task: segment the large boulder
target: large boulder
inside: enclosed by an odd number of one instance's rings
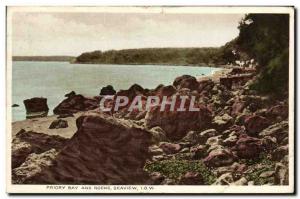
[[[49,135],[41,133],[37,133],[32,131],[26,131],[22,129],[17,133],[12,142],[12,168],[15,168],[20,166],[25,160],[28,156],[29,154],[34,153],[38,154],[53,149],[59,150],[64,147],[65,143],[66,143],[67,139],[60,136],[54,135]]]
[[[99,107],[99,99],[97,98],[88,98],[83,96],[79,94],[75,95],[71,95],[66,99],[62,101],[59,105],[54,108],[53,113],[58,115],[67,114],[71,114],[76,113],[82,111],[86,111],[95,109]]]
[[[188,111],[188,109],[185,111],[172,111],[168,110],[161,111],[161,106],[157,105],[147,112],[145,119],[145,123],[146,127],[151,128],[151,127],[160,126],[166,133],[167,138],[173,141],[182,139],[189,131],[194,130],[200,130],[208,127],[211,123],[212,118],[210,110],[206,106],[202,105],[196,105],[199,109],[199,111]],[[180,106],[175,104],[175,110]]]
[[[159,147],[167,154],[173,154],[177,153],[181,150],[181,146],[178,144],[163,142],[164,143],[160,143]]]
[[[187,88],[191,90],[197,90],[199,85],[199,84],[196,79],[195,77],[188,75],[183,75],[179,77],[178,77],[174,80],[173,84],[177,89],[186,88]]]
[[[279,161],[283,159],[287,154],[288,156],[289,150],[289,145],[284,145],[286,146],[281,146],[275,149],[272,153],[272,159],[276,161]]]
[[[197,172],[188,172],[186,173],[182,176],[180,177],[179,182],[180,185],[204,185],[204,180],[201,174]]]
[[[213,127],[219,131],[223,131],[225,130],[233,124],[233,118],[229,115],[225,113],[226,114],[222,114],[224,115],[214,117],[213,121],[212,122]]]
[[[242,74],[244,75],[239,75],[223,77],[220,78],[220,84],[228,88],[229,89],[236,88],[244,86],[247,82],[253,78],[253,74]]]
[[[124,96],[128,97],[129,101],[129,105],[131,101],[137,96],[142,96],[147,95],[147,90],[145,89],[141,86],[137,84],[133,84],[129,89],[125,90],[121,90],[116,93],[115,98],[118,96]]]
[[[65,94],[65,97],[70,98],[68,97],[72,97],[76,95],[76,92],[75,91],[71,91],[70,93]]]
[[[203,145],[197,145],[190,148],[191,155],[193,159],[201,159],[207,156],[208,155],[207,152],[207,146]]]
[[[266,114],[269,118],[273,120],[277,120],[279,121],[285,119],[289,118],[288,117],[289,112],[288,110],[288,106],[286,105],[276,105],[267,110]]]
[[[53,129],[66,128],[68,127],[68,122],[66,120],[58,119],[56,120],[55,120],[50,124],[49,129]]]
[[[239,178],[243,175],[244,175],[245,171],[249,168],[244,164],[242,164],[235,162],[232,165],[228,166],[220,167],[216,168],[214,172],[217,175],[215,176],[220,176],[226,173],[231,173],[234,178],[234,179],[238,179]]]
[[[22,141],[29,143],[34,149],[33,151],[36,153],[41,153],[49,150],[53,148],[58,150],[64,147],[68,139],[57,135],[49,135],[41,133],[39,133],[31,131],[26,131],[22,130],[16,134],[16,138],[21,140]]]
[[[236,151],[237,156],[241,158],[249,159],[253,159],[258,158],[263,149],[263,145],[261,140],[260,139],[248,136],[245,134],[244,134],[240,136],[238,141],[237,141],[235,146],[233,148],[234,151]]]
[[[26,109],[27,118],[31,118],[47,116],[49,109],[47,103],[47,98],[38,97],[34,97],[36,98],[27,99],[23,101]]]
[[[78,130],[65,146],[55,159],[52,166],[46,168],[38,174],[25,181],[25,183],[50,184],[110,184],[118,185],[147,184],[150,178],[143,169],[145,162],[150,157],[148,150],[151,143],[151,134],[147,131],[135,126],[133,123],[115,118],[94,113],[79,117],[76,122]]]
[[[288,137],[289,130],[289,126],[288,121],[283,121],[279,123],[276,123],[263,130],[263,131],[259,133],[259,137],[263,138],[263,137],[267,136],[271,136],[276,138],[277,142],[278,143],[280,144],[284,139]]]
[[[11,162],[12,166],[11,164],[12,169],[17,167],[21,165],[25,160],[29,154],[31,154],[33,150],[31,145],[29,143],[21,141],[22,140],[14,138],[12,142],[12,154],[11,158],[12,158]]]
[[[167,97],[171,96],[176,93],[176,88],[174,86],[170,85],[171,86],[162,86],[156,89],[154,94],[162,99],[163,96],[167,96]]]
[[[197,89],[199,93],[201,93],[205,91],[208,93],[210,92],[212,88],[214,88],[215,83],[210,79],[207,79],[199,81],[198,85],[198,89]]]
[[[157,126],[152,128],[149,131],[152,135],[153,142],[156,143],[163,142],[167,142],[168,140],[165,134],[164,130]]]
[[[235,156],[231,151],[231,150],[224,148],[216,148],[216,149],[210,152],[208,156],[204,159],[204,163],[209,167],[218,167],[231,165],[235,161],[236,157]]]
[[[200,131],[190,131],[187,133],[185,137],[183,137],[181,141],[190,143],[191,145],[200,144],[205,144],[208,138],[213,137],[218,135],[218,132],[214,129],[206,129],[208,130]]]
[[[250,115],[252,116],[247,116],[245,119],[245,125],[247,132],[248,135],[257,137],[260,132],[264,129],[270,125],[270,121],[264,117],[256,115]]]
[[[237,116],[241,114],[246,106],[246,102],[239,99],[235,99],[234,103],[232,104],[231,115],[233,116]]]
[[[114,86],[108,85],[105,87],[103,87],[100,91],[100,95],[115,95],[116,93],[116,92],[113,87]]]
[[[150,177],[152,182],[152,184],[156,185],[160,185],[165,179],[165,178],[161,173],[157,172],[152,172],[154,173],[150,173]]]
[[[50,150],[40,154],[37,154],[33,153],[29,155],[21,166],[12,170],[12,183],[15,184],[23,184],[24,181],[38,174],[46,167],[52,165],[53,161],[57,155],[58,153],[54,148]]]

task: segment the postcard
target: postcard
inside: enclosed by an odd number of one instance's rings
[[[294,47],[294,6],[280,7],[209,7],[168,6],[140,7],[120,6],[116,7],[46,6],[8,6],[7,11],[7,108],[7,193],[149,194],[293,194],[295,190],[294,121]]]

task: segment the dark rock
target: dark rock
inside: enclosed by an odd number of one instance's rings
[[[244,109],[246,106],[246,102],[239,100],[235,100],[232,106],[231,115],[236,116],[237,116],[242,113]]]
[[[279,161],[285,157],[285,155],[288,155],[289,151],[289,146],[287,145],[283,146],[281,146],[275,149],[272,153],[272,159],[276,161]]]
[[[108,85],[107,86],[102,88],[100,92],[100,95],[115,95],[116,93],[116,92],[113,87],[114,86]]]
[[[203,92],[206,91],[208,93],[211,91],[215,84],[211,79],[206,79],[208,80],[203,80],[199,81],[197,90],[199,91],[197,92],[204,94]]]
[[[58,106],[54,108],[53,113],[59,115],[67,114],[71,114],[76,113],[82,111],[86,111],[95,109],[99,107],[99,100],[95,98],[87,98],[81,95],[76,95],[69,97],[61,102]]]
[[[179,182],[180,185],[204,185],[204,181],[202,175],[200,173],[196,172],[188,172],[184,174],[184,175],[180,177]]]
[[[132,124],[122,120],[98,114],[90,114],[79,117],[77,123],[79,126],[78,130],[75,134],[65,145],[65,146],[55,159],[53,165],[43,169],[42,172],[26,180],[25,183],[52,184],[104,184],[119,185],[148,184],[150,178],[143,169],[146,160],[150,158],[148,151],[151,141],[151,134],[143,129],[135,127]]]
[[[231,147],[235,145],[238,140],[238,136],[236,135],[230,135],[229,137],[224,140],[223,141],[223,145],[229,147]]]
[[[273,177],[275,172],[273,171],[266,171],[262,173],[258,176],[261,178],[266,178]]]
[[[70,98],[70,97],[74,97],[76,95],[75,91],[71,91],[70,93],[65,94],[65,97]]]
[[[245,125],[247,132],[248,135],[257,137],[260,132],[264,129],[270,125],[270,121],[264,117],[256,115],[252,115],[254,116],[249,116],[245,118]]]
[[[279,119],[280,120],[287,119],[288,117],[289,112],[288,110],[288,106],[286,105],[277,105],[275,106],[274,106],[267,110],[266,115],[272,120],[277,120],[278,117]]]
[[[25,160],[28,156],[29,154],[34,153],[38,154],[49,150],[53,148],[57,150],[59,150],[63,147],[67,140],[68,139],[58,136],[52,136],[41,133],[38,133],[30,131],[26,131],[22,129],[22,130],[18,132],[12,142],[12,168],[15,168],[20,166]]]
[[[244,71],[243,68],[233,68],[230,72],[231,75],[241,74],[245,72]]]
[[[146,96],[147,94],[146,90],[144,88],[137,84],[133,84],[129,89],[125,90],[121,90],[116,93],[115,98],[118,96],[124,96],[128,97],[129,101],[129,103],[127,104],[129,104],[133,101],[136,96]]]
[[[194,104],[196,108],[197,107],[201,110],[197,111],[182,111],[172,111],[168,110],[168,108],[164,111],[160,111],[161,107],[160,105],[154,107],[149,111],[147,113],[145,119],[145,124],[148,129],[155,126],[160,126],[166,133],[167,138],[173,141],[182,139],[189,131],[194,130],[201,130],[208,127],[211,123],[211,112],[206,106]],[[175,104],[175,110],[180,106]],[[180,103],[180,100],[175,101]]]
[[[34,153],[41,153],[49,150],[53,148],[59,150],[63,148],[68,140],[69,139],[56,135],[49,135],[41,133],[37,133],[32,131],[23,131],[25,130],[21,131],[16,134],[16,138],[21,140],[22,141],[29,143],[33,148]]]
[[[161,173],[157,172],[154,172],[150,174],[150,176],[151,180],[154,185],[160,185],[165,179],[165,178]]]
[[[233,149],[236,153],[238,157],[248,159],[253,159],[258,158],[263,149],[262,145],[262,141],[260,139],[248,136],[244,134],[239,137],[239,139]]]
[[[165,86],[163,84],[159,84],[153,91],[156,92],[158,91],[163,87]]]
[[[33,150],[31,145],[29,143],[21,141],[22,140],[17,139],[13,139],[12,144],[12,149],[11,164],[12,169],[13,169],[20,166],[26,159],[28,155],[32,153]]]
[[[221,145],[223,144],[223,140],[221,135],[217,136],[216,136],[208,138],[206,142],[206,145],[209,146]]]
[[[58,120],[55,120],[50,124],[49,129],[53,129],[66,128],[68,127],[68,122],[64,120],[60,119],[56,119]]]
[[[271,136],[276,138],[278,144],[282,144],[281,143],[284,139],[288,137],[288,133],[289,128],[288,121],[282,121],[284,122],[277,123],[272,125],[265,129],[261,132],[259,133],[259,137],[263,138],[263,137],[267,136]]]
[[[247,166],[245,164],[241,164],[236,162],[235,161],[232,165],[223,167],[219,167],[215,169],[215,172],[216,176],[220,176],[226,173],[231,173],[234,180],[239,179],[243,174],[244,176],[245,171],[247,170]]]
[[[53,161],[57,155],[58,153],[54,148],[50,150],[40,154],[37,154],[33,153],[28,156],[22,165],[17,168],[12,169],[12,183],[15,184],[23,184],[25,180],[26,180],[40,173],[45,167],[50,166],[52,165]]]
[[[242,75],[232,76],[225,77],[221,77],[220,80],[220,84],[224,86],[229,89],[230,89],[243,86],[244,85],[250,80],[253,78],[253,74],[246,74]]]
[[[224,149],[218,148],[220,149],[216,149],[210,152],[208,156],[204,159],[204,163],[209,167],[215,167],[226,166],[230,165],[234,162],[236,158],[232,152],[228,149]]]
[[[195,77],[188,75],[183,75],[179,77],[178,77],[174,80],[173,84],[177,89],[186,88],[190,89],[191,90],[195,90],[197,89],[199,85]]]
[[[175,87],[170,85],[171,86],[163,86],[157,89],[156,93],[155,94],[155,95],[160,97],[161,99],[163,96],[167,96],[167,97],[171,96],[176,93],[176,89]]]
[[[47,116],[49,109],[47,103],[47,98],[42,98],[34,97],[36,98],[27,99],[23,101],[26,109],[27,118],[43,117]]]
[[[274,150],[277,146],[277,139],[274,137],[268,136],[266,136],[261,139],[262,141],[262,145],[265,151],[270,151]]]
[[[12,107],[19,107],[19,105],[17,104],[13,104]]]
[[[186,134],[187,135],[180,140],[185,143],[189,143],[190,145],[194,145],[198,143],[199,137],[200,132],[194,131],[190,131]]]
[[[214,129],[209,129],[202,131],[199,135],[198,142],[201,144],[205,144],[208,138],[217,136],[218,135],[220,134]]]
[[[234,122],[233,118],[229,115],[225,113],[226,114],[222,114],[224,115],[214,117],[213,121],[212,122],[213,127],[217,130],[221,132],[225,130],[230,127],[233,123]]]
[[[164,151],[156,145],[153,145],[149,147],[149,151],[150,155],[157,156],[165,154],[164,153]]]
[[[40,98],[37,97],[33,98],[24,100],[24,103],[27,113],[38,112],[48,111],[49,109],[47,103],[47,98]]]
[[[149,131],[152,135],[153,141],[155,143],[163,142],[167,142],[168,140],[165,133],[163,129],[157,126],[158,127],[154,127],[149,130]]]
[[[159,147],[167,154],[173,154],[177,153],[181,150],[181,146],[178,144],[164,142],[160,144]]]
[[[190,151],[193,159],[197,159],[195,160],[201,159],[207,156],[208,155],[207,152],[207,147],[204,145],[198,145],[191,147]]]
[[[275,166],[275,170],[274,179],[275,179],[274,181],[275,185],[288,185],[289,183],[289,172],[288,165],[286,165],[282,163],[276,163]]]
[[[74,117],[75,116],[71,113],[68,113],[64,114],[60,114],[57,118],[57,119],[70,117]]]

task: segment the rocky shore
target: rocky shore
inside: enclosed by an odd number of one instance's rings
[[[288,96],[283,96],[279,99],[272,96],[260,95],[248,87],[255,76],[255,70],[237,69],[223,71],[208,78],[197,78],[187,75],[180,76],[175,79],[172,85],[159,85],[154,89],[146,89],[136,84],[132,85],[129,89],[116,92],[111,85],[101,90],[100,95],[90,98],[71,92],[66,97],[54,110],[55,115],[51,116],[31,119],[12,123],[12,180],[14,184],[118,184],[192,185],[287,185],[289,177],[289,155]],[[129,112],[126,106],[117,111],[103,112],[99,110],[99,103],[102,97],[107,94],[112,94],[116,96],[127,96],[131,101],[138,95],[143,99],[148,96],[171,97],[187,96],[196,98],[196,106],[201,110],[196,112],[184,111],[179,112],[167,110],[163,112],[159,111],[160,104],[147,111],[142,111],[135,109]],[[112,100],[108,106],[114,107],[116,101]]]

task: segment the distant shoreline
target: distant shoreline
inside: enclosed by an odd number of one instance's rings
[[[12,61],[63,61],[70,62],[74,59],[76,58],[73,56],[13,56],[12,59]]]
[[[160,63],[126,63],[114,64],[102,63],[104,64],[91,62],[85,63],[79,63],[70,61],[58,60],[12,60],[15,62],[23,61],[38,62],[68,62],[71,64],[79,64],[100,65],[138,65],[144,65],[161,66],[181,66],[198,67],[208,67],[221,68],[230,69],[234,67],[235,66],[230,65],[218,64],[207,64],[203,63],[197,64],[178,64]]]

